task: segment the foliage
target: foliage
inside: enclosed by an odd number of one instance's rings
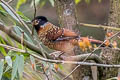
[[[53,6],[54,8],[54,0],[35,0],[35,5],[36,3],[36,5],[40,5],[40,7],[42,7],[49,1],[52,7]],[[31,5],[32,7],[34,3],[33,1],[34,1],[34,0],[33,0],[32,0]]]
[[[14,79],[21,80],[27,80],[27,76],[33,77],[29,79],[36,80],[42,80],[46,78],[48,76],[44,77],[40,75],[43,75],[50,73],[48,72],[53,70],[57,71],[58,68],[63,69],[61,65],[55,65],[54,67],[54,64],[43,62],[45,61],[41,61],[39,65],[38,63],[37,65],[36,60],[33,56],[29,56],[31,55],[27,53],[22,54],[24,53],[13,51],[11,48],[10,50],[0,46],[0,56],[2,52],[2,55],[6,58],[4,59],[0,59],[0,80],[6,78],[5,80],[16,80]],[[0,16],[3,16],[5,19],[7,16],[7,20],[11,22],[11,24],[10,24],[13,28],[13,30],[18,36],[22,36],[22,32],[24,32],[24,37],[22,37],[31,43],[31,44],[36,45],[35,41],[33,41],[33,37],[27,32],[25,27],[23,27],[23,26],[18,18],[15,13],[12,12],[10,8],[1,2],[0,3]],[[3,36],[0,32],[0,44],[2,44],[14,46],[20,49],[23,49],[31,52],[31,50],[27,48],[26,47],[26,46],[22,44],[17,42],[12,39],[7,35],[6,34],[4,39]],[[15,9],[17,14],[23,21],[28,22],[31,20],[26,16],[20,11],[19,11],[22,5],[23,5],[29,0],[18,0],[16,4],[16,5]],[[35,0],[36,5],[40,4],[42,8],[45,4],[46,4],[47,0]],[[31,65],[29,67],[32,67],[32,71],[29,73],[25,67],[29,68],[26,64],[27,64]],[[60,80],[59,76],[57,74],[53,74],[55,80]],[[49,0],[49,2],[53,7],[54,5],[54,0]],[[10,25],[8,24],[6,24],[7,21],[3,19],[0,20],[1,21],[5,23],[5,24],[6,25]],[[22,72],[27,73],[25,78],[23,78],[23,74],[25,76]],[[36,71],[39,71],[43,73],[40,74],[38,72]],[[33,0],[31,2],[31,4],[33,4]],[[30,68],[29,71],[31,70]],[[31,7],[30,5],[29,7]],[[54,68],[55,66],[55,69]],[[35,76],[37,77],[34,77]]]
[[[81,2],[81,1],[85,1],[88,5],[89,4],[91,0],[75,0],[76,5],[77,4]],[[99,4],[102,0],[98,0]]]
[[[17,12],[18,10],[22,4],[23,4],[27,1],[25,0],[18,0],[16,7]]]

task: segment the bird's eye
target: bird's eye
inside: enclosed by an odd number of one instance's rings
[[[39,24],[39,20],[35,20],[34,23],[34,25],[38,25]]]

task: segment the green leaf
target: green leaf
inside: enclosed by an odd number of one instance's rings
[[[0,80],[1,80],[3,72],[4,66],[4,60],[2,60],[4,59],[0,60]]]
[[[17,34],[17,35],[21,36],[21,31],[24,31],[19,29],[21,28],[17,27],[19,26],[14,26],[14,30]]]
[[[16,52],[11,50],[9,50],[8,53],[9,56],[16,56]]]
[[[17,72],[19,61],[19,57],[20,56],[16,55],[16,58],[14,63],[13,64],[12,75],[11,80],[13,80],[17,74]]]
[[[7,63],[11,68],[12,66],[12,60],[10,56],[6,56],[5,59]]]
[[[15,26],[14,29],[16,33],[20,36],[21,36],[21,30],[23,32],[22,28],[18,26]],[[32,39],[25,33],[24,34],[25,40],[26,38],[29,42],[33,43]]]
[[[12,41],[8,35],[6,35],[6,38],[9,44],[13,46],[13,42]]]
[[[0,41],[4,44],[6,44],[1,35],[0,37]]]
[[[4,72],[5,73],[12,68],[9,66],[7,66]]]
[[[18,67],[18,72],[21,80],[22,80],[22,78],[24,67],[24,56],[22,55],[20,55]]]
[[[76,5],[77,4],[81,2],[81,0],[75,0]]]
[[[19,22],[19,20],[14,14],[7,6],[2,3],[0,3],[0,4],[8,13],[9,15],[10,13],[10,17],[11,16],[16,20]]]
[[[7,56],[7,54],[4,48],[0,46],[0,50],[3,55],[6,56]],[[1,45],[1,40],[0,43]]]
[[[23,4],[27,1],[25,0],[18,0],[16,7],[17,12],[18,10],[22,4]]]
[[[90,2],[90,0],[85,0],[85,1],[88,5]]]
[[[59,64],[58,65],[61,70],[65,69],[64,68],[63,65]]]
[[[4,48],[0,46],[0,50],[3,55],[6,56],[7,56],[7,54]],[[6,44],[2,37],[0,35],[0,44],[3,44],[1,43]]]
[[[98,0],[98,1],[100,4],[102,0]]]
[[[0,47],[0,49],[1,53],[5,56],[7,56],[7,54],[4,48],[2,47]]]
[[[22,12],[18,11],[17,10],[17,14],[21,16],[21,18],[25,21],[32,21],[30,19],[25,16]]]
[[[0,5],[0,14],[3,14],[1,15],[6,16],[8,14]]]
[[[41,8],[45,5],[46,1],[47,0],[44,0],[40,2],[40,8]]]
[[[54,8],[54,0],[49,0],[49,1]]]

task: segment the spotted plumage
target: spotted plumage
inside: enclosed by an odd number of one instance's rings
[[[34,26],[38,34],[39,38],[43,43],[43,44],[52,49],[64,52],[72,55],[74,47],[79,45],[79,41],[85,40],[84,39],[84,37],[81,37],[74,32],[67,29],[58,27],[49,22],[48,21],[46,17],[42,16],[37,16],[36,18],[32,20],[32,22],[33,28]],[[98,40],[89,39],[90,42],[97,44],[101,44],[103,42]]]

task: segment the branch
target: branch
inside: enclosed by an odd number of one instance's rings
[[[13,32],[10,28],[6,27],[0,22],[0,30],[1,30],[11,37],[13,39],[19,42],[20,44],[21,40],[21,37],[20,37]],[[40,52],[40,48],[38,47],[37,47],[24,39],[24,45],[25,45],[30,49],[38,53],[43,56],[41,50]],[[45,53],[48,59],[49,57],[51,59],[53,57],[50,56],[46,53]]]
[[[12,2],[14,0],[10,0],[7,2],[8,4]]]
[[[78,25],[83,26],[96,28],[100,28],[113,30],[120,31],[120,28],[115,28],[117,27],[110,26],[98,25],[92,24],[82,23],[78,23]]]
[[[86,54],[77,55],[73,56],[65,57],[66,60],[75,61],[81,61],[85,59],[88,55],[90,55],[90,53]],[[91,54],[93,55],[89,56],[90,57],[86,59],[89,60],[93,60],[97,63],[103,63],[102,59],[98,56],[95,54]],[[61,56],[62,56],[62,55],[61,54]]]
[[[26,52],[26,50],[20,49],[6,45],[2,44],[0,44],[0,46],[1,46],[10,50],[12,49],[13,51],[17,51],[22,53],[28,53],[33,56],[39,59],[40,60],[47,62],[54,63],[68,64],[76,64],[90,66],[94,66],[103,67],[116,68],[120,68],[120,65],[115,65],[101,64],[94,63],[84,62],[70,61],[56,60],[48,59],[44,58],[32,53],[33,52],[28,51]],[[81,56],[83,55],[79,55],[82,57],[85,57],[85,55]],[[71,57],[76,57],[74,56],[73,56]],[[91,54],[91,56],[92,56],[92,55]],[[97,56],[97,55],[96,54],[96,56]],[[81,59],[82,59],[83,58],[81,58]]]

